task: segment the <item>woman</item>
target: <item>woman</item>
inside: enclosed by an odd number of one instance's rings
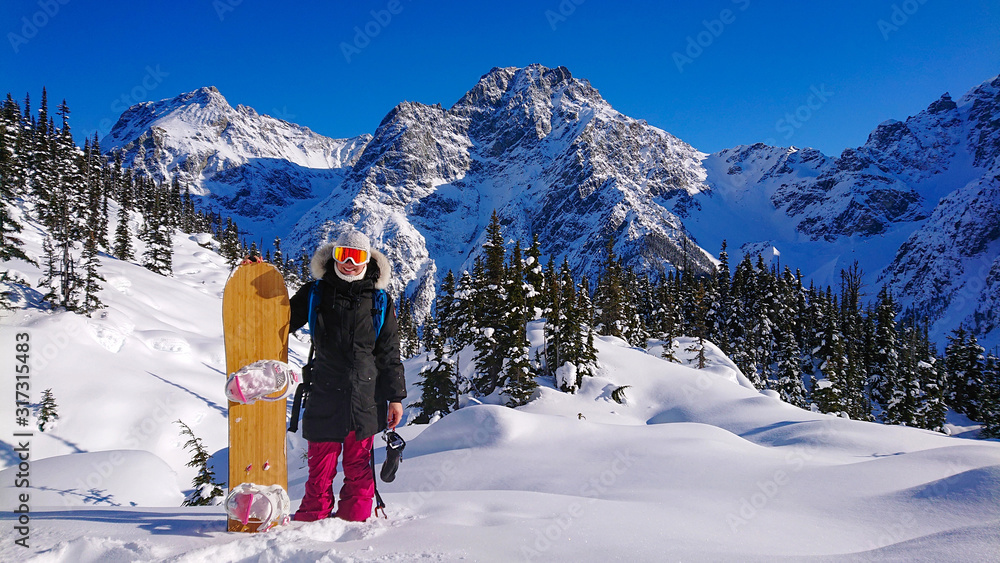
[[[315,351],[311,374],[311,384],[302,420],[302,435],[308,442],[308,462],[309,474],[304,497],[293,519],[300,521],[314,521],[331,515],[350,521],[364,521],[371,515],[375,485],[370,461],[374,434],[385,428],[395,428],[402,418],[402,399],[406,396],[403,367],[400,360],[398,327],[391,301],[387,304],[384,323],[377,335],[373,321],[373,296],[376,290],[387,288],[391,271],[387,257],[371,249],[368,237],[354,230],[342,233],[335,243],[319,247],[311,260],[311,271],[316,280],[302,287],[291,299],[290,331],[294,331],[306,324],[309,316],[309,297],[312,284],[321,284],[315,333],[312,337]],[[332,485],[341,453],[345,479],[335,513]],[[379,415],[379,405],[384,406],[388,400],[387,414]]]

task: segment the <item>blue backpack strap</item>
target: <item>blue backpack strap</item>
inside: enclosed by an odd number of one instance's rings
[[[288,432],[297,432],[302,405],[306,400],[311,384],[311,363],[315,354],[316,323],[321,294],[320,281],[316,280],[310,289],[308,304],[308,320],[311,343],[306,364],[302,369],[302,381],[297,388],[293,398],[291,414],[288,428]]]
[[[377,289],[373,295],[373,308],[372,313],[375,332],[377,339],[380,334],[381,329],[384,323],[387,306],[387,292],[383,289]]]
[[[308,305],[309,309],[308,314],[308,323],[309,325],[311,338],[315,337],[316,331],[316,319],[319,303],[321,290],[320,285],[320,280],[315,280],[310,290]]]

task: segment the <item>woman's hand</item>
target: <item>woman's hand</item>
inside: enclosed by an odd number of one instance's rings
[[[402,406],[400,402],[390,402],[388,406],[387,419],[387,427],[394,430],[401,420],[403,412]]]

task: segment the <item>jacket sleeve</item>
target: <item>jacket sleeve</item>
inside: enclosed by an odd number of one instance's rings
[[[313,283],[319,283],[314,281],[304,285],[290,298],[290,314],[289,335],[305,325],[308,321],[308,308],[309,294]]]
[[[406,396],[406,390],[403,366],[400,357],[399,331],[392,297],[388,298],[384,323],[375,344],[375,360],[378,371],[377,390],[377,397],[392,402],[401,402]]]

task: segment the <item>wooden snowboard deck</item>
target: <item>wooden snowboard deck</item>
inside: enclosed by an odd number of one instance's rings
[[[264,263],[249,263],[237,267],[226,284],[223,300],[223,322],[225,337],[227,376],[246,365],[259,360],[277,360],[287,362],[287,351],[289,320],[289,299],[287,289],[281,275],[272,265]],[[248,482],[264,486],[278,484],[287,490],[286,431],[286,400],[269,402],[260,400],[248,405],[229,401],[229,488]],[[251,523],[245,527],[239,520],[228,519],[228,531],[256,532],[257,525]]]

